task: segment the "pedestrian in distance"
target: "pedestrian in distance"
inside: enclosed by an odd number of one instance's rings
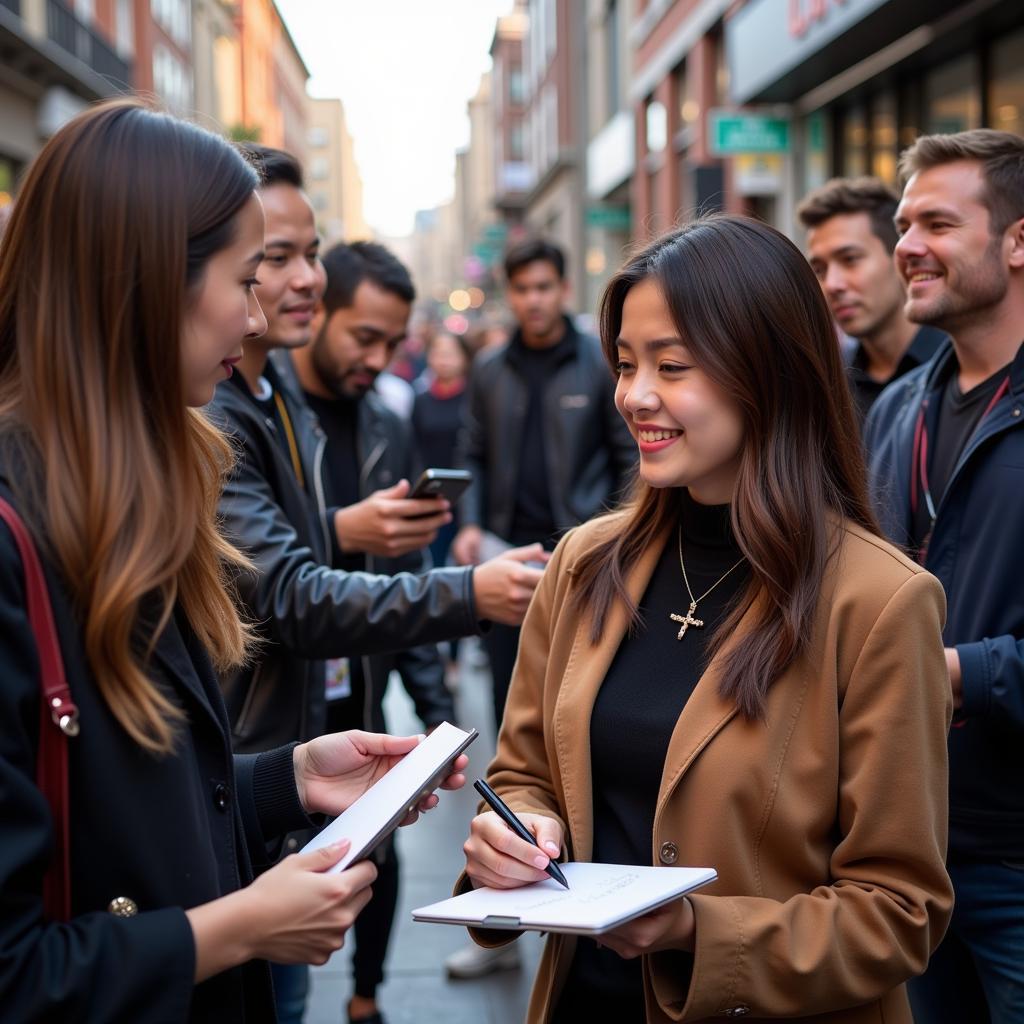
[[[1010,1024],[1024,1020],[1024,706],[1024,606],[1021,583],[1024,549],[1020,526],[1024,519],[1024,190],[1024,139],[1015,134],[984,129],[949,135],[924,136],[901,155],[900,167],[905,185],[897,214],[896,265],[907,288],[906,314],[911,321],[941,329],[951,336],[931,361],[887,389],[871,411],[865,432],[873,497],[885,532],[942,581],[949,607],[943,638],[955,718],[949,737],[950,871],[957,896],[951,926],[924,976],[910,986],[916,1024],[976,1021]]]
[[[911,322],[904,313],[905,288],[892,259],[898,237],[893,221],[899,196],[879,179],[864,177],[852,179],[834,179],[807,196],[798,207],[797,215],[806,232],[806,253],[838,326],[856,341],[855,347],[848,352],[848,378],[861,422],[866,417],[871,405],[889,383],[928,361],[945,339],[943,332],[933,327]]]
[[[228,575],[249,563],[221,534],[214,514],[221,481],[231,462],[228,442],[197,412],[266,323],[251,290],[264,245],[264,224],[253,169],[222,138],[124,98],[91,108],[57,131],[27,173],[0,251],[0,492],[22,519],[41,559],[54,626],[59,659],[49,661],[30,624],[30,572],[10,519],[0,529],[0,804],[0,1015],[5,1021],[92,1022],[274,1022],[271,983],[265,960],[325,963],[368,898],[375,871],[368,862],[328,875],[346,845],[286,859],[252,881],[282,832],[311,824],[309,814],[338,814],[418,741],[359,733],[331,736],[235,759],[215,671],[239,664],[253,653],[253,630],[236,612]],[[42,704],[43,668],[62,660],[70,690],[60,722],[66,748],[65,797],[48,801],[36,764],[57,726]]]
[[[605,357],[617,376],[616,404],[640,452],[639,480],[629,503],[568,533],[552,558],[523,627],[520,652],[489,783],[531,830],[542,850],[516,837],[490,812],[475,817],[465,846],[468,874],[458,884],[508,888],[542,880],[547,859],[716,868],[718,879],[704,889],[593,939],[556,935],[548,938],[530,1006],[528,1021],[690,1022],[729,1017],[911,1024],[904,982],[922,972],[948,921],[953,897],[944,864],[946,836],[946,734],[951,712],[941,641],[943,595],[937,580],[880,537],[867,493],[859,433],[827,307],[802,253],[778,232],[749,218],[719,216],[695,221],[646,247],[611,278],[599,317]],[[492,946],[509,940],[509,932],[481,932],[475,938]]]
[[[421,462],[425,467],[455,467],[458,438],[464,417],[467,381],[472,359],[472,350],[464,337],[444,330],[437,330],[427,339],[425,351],[429,378],[416,396],[412,414],[412,427]],[[429,548],[434,565],[446,565],[452,542],[458,528],[458,513],[455,509],[453,521],[442,526]]]

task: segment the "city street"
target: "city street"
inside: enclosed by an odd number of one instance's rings
[[[518,1024],[523,1020],[542,941],[537,934],[528,934],[519,940],[524,964],[522,970],[501,972],[476,981],[448,981],[443,968],[444,958],[467,942],[467,934],[461,928],[413,923],[411,909],[447,897],[463,865],[462,845],[477,799],[471,780],[483,775],[495,747],[490,713],[489,672],[478,660],[476,644],[462,643],[461,680],[457,696],[458,726],[477,728],[481,734],[471,747],[467,786],[457,794],[443,793],[440,805],[413,826],[399,831],[402,878],[398,913],[387,964],[387,978],[379,993],[379,1002],[388,1024],[416,1024],[425,1020],[443,1020],[448,1024]],[[350,949],[344,948],[325,966],[314,970],[305,1024],[337,1024],[344,1021],[344,1007],[351,993]],[[384,704],[391,732],[408,733],[419,729],[410,702],[394,675]]]

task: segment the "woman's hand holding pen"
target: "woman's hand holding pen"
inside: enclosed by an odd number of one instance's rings
[[[549,877],[545,871],[548,863],[558,857],[562,847],[563,831],[559,821],[546,816],[528,813],[516,814],[520,820],[535,837],[538,845],[534,846],[517,836],[504,824],[496,813],[488,811],[475,817],[471,823],[470,836],[463,846],[467,861],[466,870],[474,885],[500,889],[514,888],[544,880]]]
[[[695,916],[692,903],[685,897],[626,923],[598,937],[597,942],[626,959],[668,949],[693,951],[695,941]]]

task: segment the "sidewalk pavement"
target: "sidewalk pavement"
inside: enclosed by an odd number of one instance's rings
[[[479,667],[477,642],[460,643],[460,681],[456,701],[459,727],[476,727],[481,734],[468,750],[467,786],[457,793],[441,792],[441,804],[412,826],[399,830],[398,846],[401,868],[399,904],[386,967],[386,981],[378,991],[378,1002],[388,1024],[416,1024],[431,1020],[454,1024],[520,1024],[523,1020],[543,940],[536,933],[527,933],[518,940],[524,967],[469,981],[449,981],[444,973],[443,959],[470,941],[466,932],[459,927],[413,923],[410,910],[447,897],[464,864],[462,848],[478,800],[471,781],[484,775],[494,750],[489,670]],[[324,967],[314,968],[305,1024],[346,1024],[345,1004],[351,994],[350,941]],[[390,732],[407,735],[421,729],[405,691],[393,677],[384,703]]]

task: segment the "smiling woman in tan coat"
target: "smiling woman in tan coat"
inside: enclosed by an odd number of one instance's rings
[[[546,856],[508,831],[491,811],[476,817],[466,846],[468,884],[512,887],[543,879],[547,856],[586,861],[715,867],[715,884],[594,940],[549,936],[530,1008],[529,1021],[696,1021],[736,1017],[809,1020],[829,1024],[910,1024],[904,981],[923,970],[948,921],[953,898],[946,870],[946,734],[952,709],[941,638],[945,599],[936,580],[880,538],[867,502],[857,428],[828,312],[801,253],[776,231],[744,218],[718,217],[692,223],[637,254],[610,283],[602,305],[602,343],[618,378],[616,400],[640,450],[639,481],[626,507],[570,532],[552,558],[524,624],[518,662],[489,782],[532,830]],[[508,933],[476,932],[483,945],[508,941]]]

